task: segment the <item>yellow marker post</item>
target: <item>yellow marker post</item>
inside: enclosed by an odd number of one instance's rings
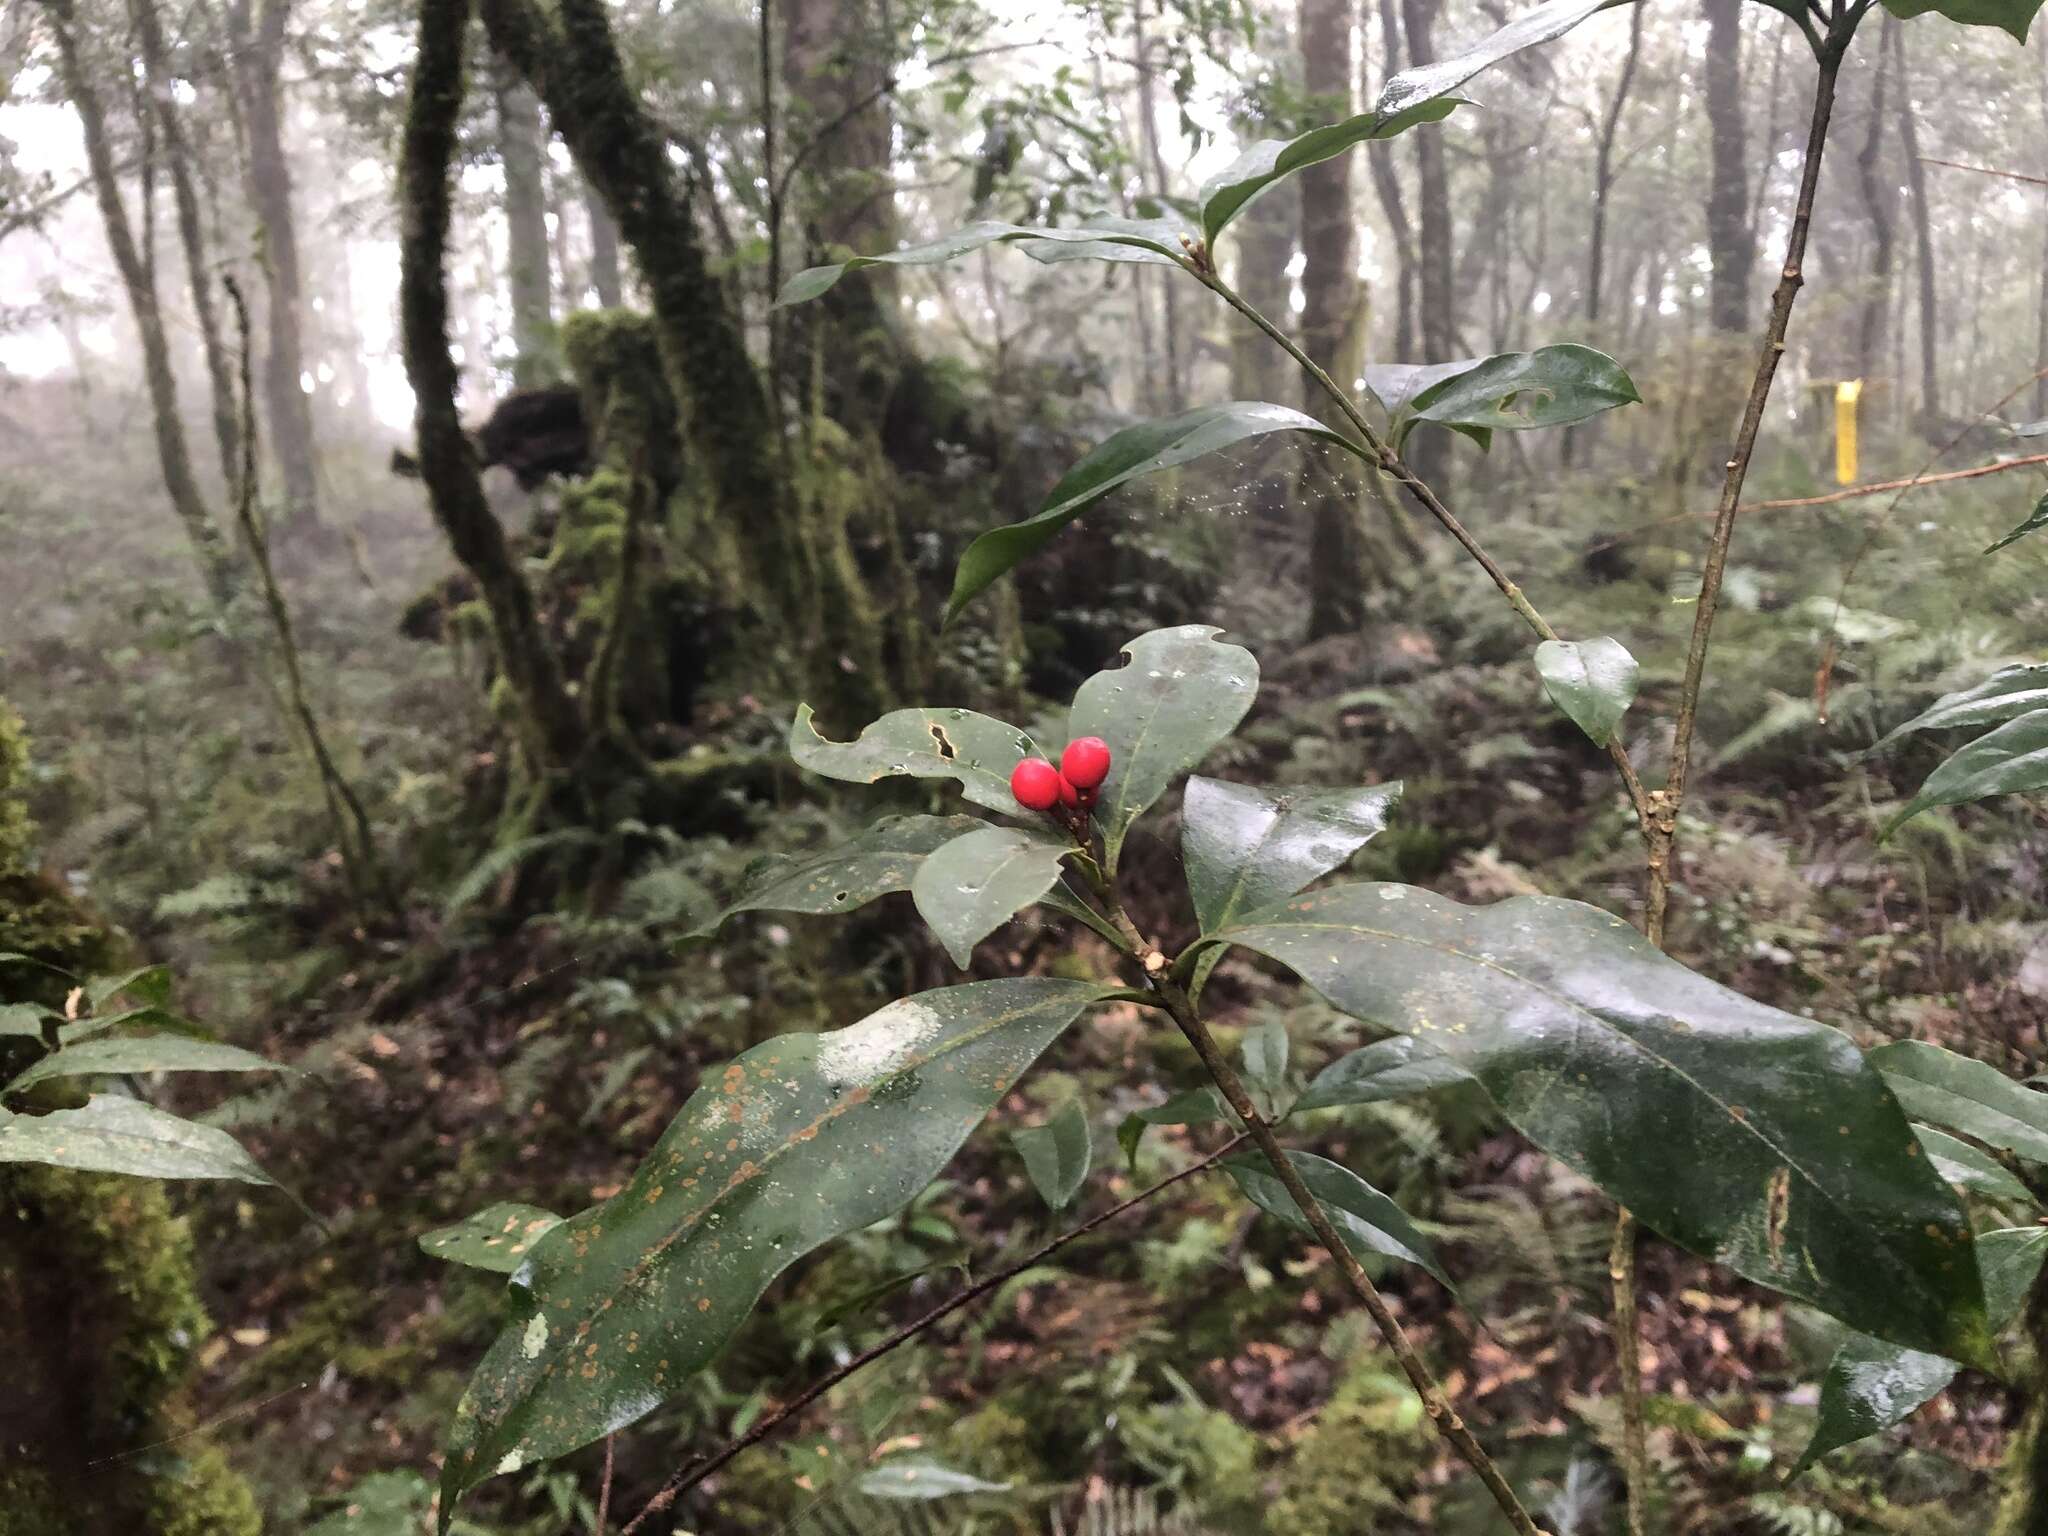
[[[1838,485],[1847,486],[1856,483],[1858,469],[1857,405],[1863,386],[1861,379],[1838,382],[1835,388],[1835,424],[1836,478]]]

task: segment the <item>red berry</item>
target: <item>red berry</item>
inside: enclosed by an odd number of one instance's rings
[[[1058,792],[1060,803],[1070,809],[1078,808],[1085,803],[1083,791],[1078,790],[1074,784],[1062,773],[1058,780]]]
[[[1063,782],[1057,769],[1048,761],[1038,758],[1026,758],[1017,764],[1011,775],[1010,784],[1013,795],[1022,806],[1035,811],[1049,811],[1061,800]]]
[[[1102,738],[1091,736],[1077,739],[1068,745],[1061,759],[1061,772],[1078,790],[1094,791],[1104,782],[1111,767],[1111,750]]]

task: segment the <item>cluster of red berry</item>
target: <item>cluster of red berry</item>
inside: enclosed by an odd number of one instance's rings
[[[1104,739],[1091,736],[1071,741],[1061,756],[1058,767],[1042,758],[1028,758],[1018,763],[1011,776],[1010,786],[1017,801],[1028,809],[1047,813],[1057,805],[1075,813],[1092,807],[1111,767],[1111,753]]]

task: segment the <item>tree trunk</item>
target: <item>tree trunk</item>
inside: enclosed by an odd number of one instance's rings
[[[1132,38],[1137,64],[1137,93],[1141,143],[1150,172],[1148,194],[1155,199],[1163,196],[1169,183],[1158,126],[1155,82],[1145,21],[1145,0],[1135,0],[1132,10]],[[1178,274],[1140,268],[1134,271],[1142,301],[1143,289],[1155,283],[1162,297],[1165,376],[1161,395],[1165,411],[1177,414],[1185,408]],[[1347,7],[1351,0],[1337,0]]]
[[[79,115],[90,170],[110,252],[120,273],[140,342],[160,466],[166,491],[184,528],[213,599],[225,607],[237,585],[225,542],[206,504],[193,471],[157,291],[123,205],[103,107],[94,82],[94,72],[82,54],[70,0],[43,0],[58,46],[59,73],[66,93]]]
[[[1750,289],[1756,249],[1755,230],[1747,218],[1746,171],[1746,136],[1742,90],[1741,39],[1742,0],[1704,0],[1709,27],[1706,62],[1706,108],[1709,120],[1711,162],[1707,223],[1711,271],[1709,306],[1713,329],[1726,334],[1742,334],[1750,328]]]
[[[464,50],[471,15],[468,0],[422,0],[413,81],[402,146],[401,320],[407,374],[415,394],[419,464],[433,510],[459,560],[473,575],[484,598],[505,677],[520,704],[528,749],[541,776],[566,775],[581,758],[587,741],[581,718],[538,620],[533,593],[507,546],[502,527],[486,501],[457,404],[459,373],[449,352],[444,258],[450,219],[450,175],[464,95]]]
[[[1367,144],[1366,157],[1375,192],[1388,228],[1395,261],[1396,313],[1394,358],[1399,361],[1414,360],[1416,340],[1416,268],[1414,242],[1395,161],[1393,143],[1384,140]],[[1401,34],[1396,0],[1379,0],[1386,77],[1391,78],[1400,68]]]
[[[1338,157],[1302,172],[1301,228],[1304,259],[1300,344],[1314,362],[1348,386],[1340,360],[1358,308],[1349,157]],[[1363,620],[1366,580],[1360,524],[1350,486],[1314,450],[1304,455],[1303,492],[1312,499],[1309,639],[1354,631]],[[1350,116],[1352,0],[1300,0],[1300,34],[1304,85],[1317,120],[1335,120]],[[1306,408],[1317,415],[1331,409],[1312,379],[1304,374],[1300,384]]]
[[[190,294],[208,376],[214,429],[224,482],[233,496],[240,453],[233,377],[208,277],[201,207],[194,178],[194,165],[166,70],[166,47],[154,0],[131,0],[130,12],[136,31],[144,72],[144,80],[173,188],[181,245],[186,266]]]
[[[1450,199],[1443,135],[1433,130],[1414,134],[1418,169],[1418,284],[1421,361],[1435,363],[1454,360],[1458,354],[1457,322]],[[1436,61],[1433,28],[1442,0],[1401,0],[1410,67],[1419,67]],[[1410,457],[1421,476],[1442,486],[1450,465],[1449,434],[1436,430],[1414,436]]]
[[[1290,302],[1291,282],[1286,272],[1295,252],[1302,191],[1296,179],[1291,178],[1266,192],[1245,209],[1232,228],[1236,255],[1234,286],[1246,301],[1285,331],[1292,331],[1294,318]],[[1288,378],[1291,371],[1286,356],[1267,338],[1249,326],[1237,326],[1230,331],[1232,392],[1241,400],[1284,401],[1290,393]]]
[[[1607,219],[1614,180],[1613,153],[1618,131],[1640,60],[1645,7],[1631,6],[1629,43],[1620,75],[1604,114],[1597,139],[1585,303],[1585,316],[1596,340],[1602,308]]]
[[[1856,335],[1856,377],[1867,380],[1878,372],[1884,341],[1884,328],[1891,295],[1894,260],[1894,208],[1897,181],[1884,175],[1882,160],[1889,56],[1882,50],[1871,81],[1866,134],[1857,156],[1858,185],[1872,232],[1872,258],[1866,289],[1859,311]],[[1888,31],[1900,24],[1887,13],[1884,25]]]
[[[1921,388],[1921,414],[1930,424],[1939,417],[1938,350],[1938,310],[1935,271],[1935,252],[1925,170],[1920,158],[1911,76],[1903,46],[1903,28],[1893,25],[1886,33],[1896,67],[1896,114],[1906,166],[1908,191],[1917,249]]]
[[[512,372],[514,387],[527,389],[551,382],[561,374],[552,313],[551,267],[547,227],[544,164],[546,137],[538,100],[510,66],[498,59],[493,70],[500,160],[504,179],[504,211],[507,223],[507,272],[514,353]]]
[[[289,529],[308,531],[317,517],[317,459],[307,390],[302,311],[303,297],[289,163],[284,146],[278,86],[289,0],[262,0],[262,11],[252,18],[250,0],[229,0],[227,15],[234,63],[248,139],[248,175],[251,203],[260,222],[260,241],[268,298],[268,342],[264,370],[264,391],[270,422],[270,443],[283,481]]]
[[[583,202],[588,228],[590,247],[589,280],[601,307],[616,308],[623,304],[623,284],[620,261],[617,226],[599,196],[586,189]]]
[[[810,688],[839,713],[871,712],[888,690],[879,626],[858,572],[844,549],[843,530],[827,523],[815,542],[801,504],[782,475],[783,439],[724,285],[710,269],[688,205],[677,192],[666,146],[625,77],[603,0],[561,0],[551,18],[528,0],[481,0],[492,45],[515,63],[535,89],[585,177],[604,197],[645,278],[670,382],[685,413],[690,448],[704,468],[713,517],[731,533],[741,566],[737,604],[763,620],[762,649],[801,651]]]

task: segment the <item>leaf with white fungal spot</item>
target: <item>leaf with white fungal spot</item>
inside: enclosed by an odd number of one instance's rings
[[[899,1000],[845,1030],[773,1037],[709,1075],[619,1193],[545,1233],[511,1281],[518,1314],[492,1346],[469,1384],[449,1434],[439,1513],[444,1533],[462,1495],[489,1477],[567,1453],[639,1420],[678,1394],[717,1353],[776,1276],[815,1247],[899,1211],[939,1173],[961,1143],[1052,1040],[1109,987],[1046,977],[968,983]]]

